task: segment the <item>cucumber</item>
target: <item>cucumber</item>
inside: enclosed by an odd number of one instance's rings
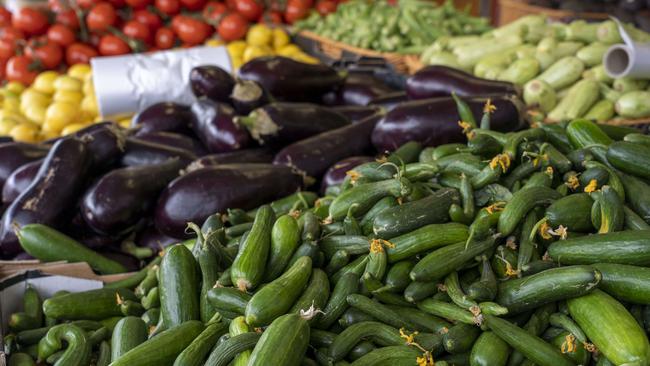
[[[381,292],[386,291],[400,293],[411,283],[410,279],[409,274],[415,264],[412,260],[403,260],[392,265],[388,270],[385,280],[386,285],[376,291]]]
[[[257,327],[270,324],[275,319],[279,316],[286,313],[297,300],[308,281],[312,271],[312,260],[308,257],[300,257],[296,263],[277,279],[266,285],[255,293],[246,306],[245,315],[247,324],[253,327]]]
[[[536,206],[540,205],[549,204],[562,196],[556,191],[548,187],[537,186],[522,188],[522,189],[513,194],[511,199],[506,205],[499,218],[498,225],[498,232],[505,236],[509,235],[513,232],[520,222],[529,211]]]
[[[423,252],[462,241],[466,240],[468,236],[468,228],[466,225],[457,223],[447,223],[445,224],[431,224],[394,238],[390,240],[394,247],[390,247],[386,249],[388,261],[392,263],[409,258]]]
[[[362,229],[364,235],[370,235],[373,231],[373,222],[375,217],[385,210],[398,205],[396,198],[391,196],[389,196],[381,199],[374,204],[363,217],[359,223]]]
[[[650,239],[650,230],[639,230],[637,231],[624,231],[578,237],[552,243],[548,249],[548,253],[553,260],[564,265],[579,264],[608,263],[613,263],[646,266],[650,266],[650,248],[647,244]]]
[[[417,307],[423,312],[456,322],[461,322],[466,324],[475,325],[479,319],[467,310],[459,307],[454,304],[429,298],[417,303]]]
[[[116,325],[112,333],[111,342],[111,361],[116,361],[123,355],[129,351],[147,340],[148,336],[148,329],[145,323],[141,318],[129,316],[121,319]]]
[[[120,308],[116,301],[116,295],[126,300],[137,300],[133,292],[127,289],[99,289],[75,293],[71,293],[47,299],[43,302],[43,312],[46,317],[61,320],[74,320],[78,319],[89,320],[99,320],[115,316],[122,315]]]
[[[643,181],[631,175],[620,174],[622,183],[626,192],[634,192],[634,194],[626,194],[626,200],[631,209],[647,222],[650,222],[650,186]]]
[[[593,201],[587,193],[576,193],[559,199],[552,203],[545,211],[545,215],[548,219],[548,223],[551,227],[555,228],[562,225],[570,231],[585,232],[592,232],[594,228],[591,221],[590,215],[591,209],[593,205]]]
[[[354,204],[358,205],[356,213],[359,215],[365,214],[376,202],[387,196],[402,197],[410,194],[411,188],[411,184],[405,179],[389,179],[371,183],[360,184],[350,189],[343,192],[333,200],[329,208],[329,217],[334,221],[339,221],[345,217],[350,207]]]
[[[449,328],[447,332],[443,336],[443,346],[446,351],[452,354],[458,354],[470,351],[474,343],[481,333],[481,329],[474,325],[459,323]]]
[[[241,316],[232,320],[229,325],[229,337],[232,338],[245,333],[252,331],[251,327],[245,322],[245,317]],[[236,355],[233,361],[233,366],[247,366],[251,354],[251,350],[246,350]]]
[[[328,263],[324,269],[328,276],[332,275],[348,264],[349,264],[350,260],[350,254],[345,250],[338,250],[333,254]]]
[[[362,357],[376,348],[373,343],[372,343],[368,341],[362,341],[353,348],[350,352],[348,356],[348,358],[352,361],[356,360]]]
[[[640,144],[623,141],[616,141],[610,145],[607,151],[607,159],[610,164],[616,168],[626,173],[634,175],[638,177],[646,178],[650,178],[650,169],[647,164],[650,158],[650,147]]]
[[[319,246],[327,258],[331,258],[338,250],[344,250],[348,252],[348,254],[353,255],[366,254],[369,250],[369,240],[366,236],[360,235],[333,235],[322,238],[319,243]]]
[[[207,292],[208,299],[217,310],[217,311],[222,312],[231,313],[244,316],[246,307],[252,296],[244,292],[242,292],[234,288],[224,287],[216,287]]]
[[[650,268],[619,264],[601,263],[597,263],[592,266],[602,273],[602,277],[599,288],[618,299],[624,301],[639,304],[650,304]]]
[[[412,281],[407,287],[404,291],[404,297],[408,302],[413,303],[424,299],[435,294],[438,290],[438,284],[432,281]]]
[[[159,287],[161,307],[161,315],[163,324],[170,329],[187,321],[200,319],[199,290],[200,290],[197,264],[191,252],[184,245],[175,245],[167,249],[160,266],[159,279]]]
[[[558,60],[536,78],[546,82],[554,89],[559,90],[567,86],[571,85],[580,78],[585,67],[582,61],[576,57],[572,56],[567,56]]]
[[[309,341],[310,330],[308,321],[311,316],[304,316],[297,314],[286,314],[274,320],[271,324],[265,331],[253,350],[249,362],[249,366],[281,365],[290,366],[299,366],[306,352]]]
[[[239,289],[243,291],[257,287],[262,281],[271,243],[271,239],[272,227],[275,220],[275,215],[271,206],[265,205],[259,208],[257,212],[251,229],[245,240],[241,243],[236,257],[231,268],[231,277],[232,281]]]
[[[466,244],[464,241],[435,250],[426,256],[415,265],[410,274],[412,281],[434,281],[442,278],[478,255],[492,248],[496,242],[491,237],[484,240],[472,243],[466,248]]]
[[[350,366],[409,366],[414,364],[414,360],[422,356],[422,353],[411,347],[403,346],[390,346],[376,349],[351,363]]]
[[[624,306],[607,294],[599,290],[595,290],[590,294],[567,301],[569,313],[602,354],[613,363],[619,365],[646,365],[650,360],[650,347],[647,336],[631,314],[626,310]]]
[[[649,230],[650,226],[637,214],[631,209],[626,206],[623,207],[625,216],[624,225],[625,229],[630,230]]]
[[[354,273],[345,273],[336,284],[328,301],[323,311],[324,312],[316,321],[316,327],[323,329],[327,329],[344,313],[348,306],[346,299],[348,295],[353,294],[358,292],[360,275]]]
[[[365,296],[357,294],[350,294],[346,298],[348,305],[359,310],[384,323],[392,326],[396,328],[402,328],[413,329],[417,327],[417,326],[408,322],[403,319],[396,313],[386,306],[373,301]]]
[[[339,325],[345,328],[357,323],[367,321],[377,321],[377,319],[359,309],[353,307],[349,307],[341,316],[338,321]]]
[[[226,366],[230,364],[236,356],[244,352],[252,350],[261,338],[261,334],[254,332],[248,332],[227,338],[224,340],[217,343],[211,352],[205,364],[215,366]]]
[[[209,321],[216,311],[207,298],[207,293],[216,283],[218,279],[218,272],[219,270],[217,253],[206,239],[200,228],[195,223],[188,223],[188,228],[192,229],[196,234],[197,238],[192,251],[196,259],[201,275],[201,286],[199,296],[199,308],[200,320],[205,323]],[[220,245],[217,241],[216,245]]]
[[[320,237],[321,233],[321,225],[319,217],[309,211],[307,211],[302,214],[297,222],[298,226],[302,229],[300,239],[304,242],[308,242],[316,240]],[[281,235],[284,230],[280,230],[275,234]],[[281,229],[279,226],[277,229]],[[283,229],[289,229],[288,227]]]
[[[220,337],[228,332],[228,325],[220,322],[213,322],[207,324],[205,328],[176,358],[172,366],[202,366],[211,350],[219,338]]]
[[[471,300],[480,301],[492,301],[496,297],[498,288],[496,276],[492,270],[490,263],[486,256],[483,255],[481,267],[481,275],[480,280],[470,284],[467,288],[467,295]]]
[[[113,274],[127,272],[126,268],[121,264],[105,257],[88,248],[70,237],[60,232],[45,225],[39,224],[29,224],[23,226],[18,230],[17,235],[20,244],[25,251],[35,258],[45,262],[59,261],[62,260],[69,262],[86,262],[95,270],[102,274]]]
[[[60,324],[51,328],[43,338],[39,341],[38,348],[38,360],[45,360],[56,353],[64,347],[64,340],[67,346],[61,355],[54,364],[56,366],[84,366],[89,363],[91,355],[91,343],[83,329],[77,326],[70,324]]]
[[[470,366],[505,366],[507,362],[510,351],[508,344],[491,331],[484,331],[477,339],[472,348],[470,355]]]
[[[510,280],[500,283],[496,300],[499,304],[508,308],[510,314],[515,314],[536,308],[547,303],[583,295],[591,291],[599,284],[601,277],[600,272],[589,266],[568,266],[548,270],[529,276]]]
[[[601,234],[622,230],[624,225],[625,220],[624,205],[619,196],[610,186],[604,185],[600,191],[590,193],[594,199],[594,205],[591,214],[592,224],[599,226],[598,233]]]
[[[400,205],[384,210],[375,217],[373,221],[373,232],[378,238],[389,239],[414,230],[429,224],[442,223],[449,220],[448,211],[450,206],[454,203],[459,203],[459,197],[458,192],[454,189],[442,189],[435,192],[431,195],[418,200]]]
[[[571,143],[575,149],[582,149],[597,145],[609,146],[613,141],[596,123],[582,119],[572,121],[567,127],[566,132]]]
[[[322,269],[314,268],[306,288],[304,290],[300,296],[292,306],[289,312],[292,313],[298,313],[302,310],[310,309],[308,308],[313,305],[317,309],[324,309],[330,294],[330,284],[327,275]]]
[[[393,346],[406,344],[400,335],[399,331],[395,328],[380,322],[369,321],[354,324],[347,328],[337,335],[328,350],[328,354],[332,361],[336,362],[346,357],[356,344],[360,341],[367,338],[371,339],[373,343],[383,346]]]
[[[9,358],[7,366],[35,366],[36,364],[30,355],[25,353],[20,353],[12,352]]]
[[[450,323],[440,318],[430,314],[428,314],[420,310],[408,307],[389,305],[388,307],[398,314],[405,321],[415,325],[415,330],[436,333],[440,332],[444,328],[448,328],[452,325]]]
[[[111,363],[111,366],[140,366],[171,365],[179,354],[195,340],[204,329],[204,325],[200,321],[190,320],[182,324],[163,331],[156,336],[137,346],[121,356],[118,360]]]
[[[572,360],[575,364],[580,365],[587,365],[589,361],[590,353],[582,345],[578,343],[575,348],[570,352],[568,351],[566,343],[567,341],[567,337],[572,334],[568,332],[562,332],[549,341],[555,346],[562,351],[561,352]]]

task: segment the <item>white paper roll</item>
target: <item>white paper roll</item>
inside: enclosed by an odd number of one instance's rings
[[[91,59],[94,86],[100,113],[103,118],[112,118],[132,114],[148,106],[159,102],[170,101],[186,104],[192,103],[195,99],[191,91],[189,81],[189,75],[192,68],[202,65],[213,65],[218,66],[229,72],[232,68],[229,56],[225,47],[196,47],[188,49],[156,52],[147,54],[136,54],[106,57],[99,57]]]
[[[608,75],[613,78],[628,77],[638,79],[650,79],[650,44],[646,44],[634,42],[628,34],[618,19],[612,17],[618,26],[621,37],[625,43],[611,46],[603,57],[603,64]]]

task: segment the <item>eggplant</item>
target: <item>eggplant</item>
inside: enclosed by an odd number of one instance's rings
[[[9,136],[0,136],[0,144],[6,143],[13,142],[13,138]]]
[[[384,115],[380,113],[367,118],[363,121],[317,135],[290,145],[281,150],[274,158],[273,164],[287,165],[296,168],[310,177],[319,178],[331,166],[338,161],[349,156],[362,155],[372,151],[371,135],[375,126]]]
[[[250,149],[244,149],[231,152],[206,155],[196,160],[186,167],[186,172],[190,172],[207,166],[211,166],[223,164],[259,163],[272,163],[274,155],[271,150],[264,148],[254,148]]]
[[[324,193],[328,187],[339,185],[344,181],[347,172],[358,166],[367,162],[370,162],[376,160],[371,156],[352,156],[339,161],[330,166],[324,175],[321,182],[321,193]]]
[[[160,102],[152,105],[139,112],[132,120],[132,127],[136,128],[136,135],[162,131],[169,132],[175,132],[183,134],[191,133],[190,126],[192,115],[188,106],[172,102]]]
[[[15,200],[21,193],[27,189],[36,176],[43,161],[44,160],[40,159],[23,165],[14,171],[7,179],[2,190],[2,204],[9,204]]]
[[[646,0],[620,0],[618,6],[623,9],[627,11],[634,12],[636,12],[646,8]]]
[[[267,164],[226,164],[207,167],[186,174],[172,181],[161,195],[158,201],[154,216],[154,221],[158,230],[165,235],[180,239],[190,237],[185,231],[188,222],[201,223],[209,216],[215,213],[224,212],[229,208],[233,209],[237,208],[245,210],[252,209],[276,199],[293,193],[301,187],[302,177],[293,171],[290,167]]]
[[[126,149],[121,159],[121,166],[135,166],[159,164],[173,158],[177,158],[186,164],[188,164],[197,158],[195,154],[190,151],[143,140],[136,138],[127,138],[126,145]]]
[[[447,143],[464,142],[466,138],[458,124],[460,119],[454,99],[450,97],[443,97],[429,99],[410,101],[401,104],[387,114],[377,125],[372,134],[372,141],[377,151],[391,151],[410,141],[416,141],[425,146],[436,146]],[[514,95],[508,96],[495,96],[490,99],[496,110],[491,116],[491,129],[499,131],[512,131],[523,127],[524,122],[523,115],[525,109],[522,102]],[[481,118],[483,109],[487,99],[475,97],[464,99],[478,122]]]
[[[150,225],[136,235],[135,242],[138,247],[143,247],[150,248],[156,252],[160,252],[161,251],[168,246],[173,244],[178,243],[178,239],[173,238],[165,235],[158,231],[154,225]]]
[[[192,127],[195,133],[211,153],[219,153],[237,150],[245,148],[252,143],[251,138],[247,130],[235,123],[235,119],[236,115],[234,109],[227,104],[215,102],[207,99],[200,99],[192,104],[191,109],[193,116]]]
[[[7,178],[11,175],[13,171],[30,162],[41,159],[48,154],[49,147],[45,146],[31,144],[18,142],[0,144],[0,186],[4,185]]]
[[[228,103],[230,100],[230,95],[236,82],[231,74],[219,67],[212,65],[203,65],[195,67],[191,70],[189,78],[192,91],[196,98],[204,97],[216,102]]]
[[[21,252],[13,258],[12,259],[12,260],[17,261],[31,260],[35,260],[37,258],[32,257],[32,256],[25,252]]]
[[[239,71],[239,78],[246,80],[252,80],[261,84],[275,99],[285,101],[311,101],[316,102],[320,101],[323,95],[338,88],[343,82],[344,77],[333,68],[322,64],[307,64],[284,57],[278,56],[268,56],[254,59],[243,65]]]
[[[443,96],[450,96],[452,92],[462,97],[469,96],[475,96],[491,94],[513,94],[520,95],[520,89],[511,83],[500,81],[482,79],[460,70],[440,65],[431,65],[423,68],[407,79],[406,86],[406,91],[410,99],[425,99]]]
[[[161,191],[175,178],[179,175],[179,171],[186,165],[178,159],[170,159],[160,164],[129,167],[113,170],[105,175],[86,191],[82,199],[80,209],[84,221],[96,232],[104,235],[131,231],[133,225],[152,207]]]
[[[137,136],[138,139],[185,150],[193,152],[196,156],[203,156],[207,154],[207,150],[199,140],[189,136],[171,132],[152,132],[154,133],[142,134]]]
[[[324,95],[323,100],[324,104],[329,105],[351,105],[364,106],[370,104],[374,99],[393,92],[394,90],[378,79],[371,75],[361,74],[351,74],[346,79],[339,89]]]
[[[331,111],[332,110],[345,116],[350,119],[353,124],[364,119],[372,115],[377,113],[381,110],[381,106],[371,105],[366,106],[337,106],[331,107]]]
[[[114,165],[120,158],[125,151],[126,135],[125,131],[121,129],[118,125],[112,122],[102,122],[90,126],[76,132],[74,136],[84,141],[91,157],[93,160],[93,170],[97,172],[102,171]]]
[[[236,122],[248,129],[253,138],[263,145],[274,147],[283,146],[323,132],[345,126],[351,123],[350,119],[343,115],[328,108],[308,103],[285,103],[280,102],[269,104],[255,110],[245,117],[237,117]]]
[[[247,115],[255,109],[265,105],[269,103],[271,98],[270,98],[269,94],[263,86],[257,82],[252,80],[238,80],[232,91],[231,98],[231,102],[235,109],[239,115]]]
[[[406,92],[402,91],[396,91],[398,92],[393,92],[376,98],[371,101],[371,105],[379,106],[389,111],[393,109],[401,103],[409,100]]]
[[[4,213],[0,228],[0,251],[3,257],[13,257],[21,251],[20,245],[14,231],[16,225],[21,226],[32,223],[39,223],[57,228],[66,221],[70,209],[74,207],[77,195],[85,183],[92,159],[83,141],[74,137],[70,137],[59,140],[53,145],[41,166],[37,175],[27,189],[16,198]]]

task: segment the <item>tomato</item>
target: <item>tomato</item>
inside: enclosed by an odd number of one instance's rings
[[[245,18],[250,21],[256,21],[262,16],[264,9],[262,4],[257,0],[238,0],[236,4],[235,10]]]
[[[156,48],[161,49],[169,49],[173,47],[175,42],[175,35],[173,31],[169,28],[164,27],[160,28],[156,31],[155,37],[155,41],[154,43]]]
[[[211,32],[209,25],[197,19],[183,15],[177,15],[172,20],[172,28],[176,34],[181,40],[184,43],[190,45],[195,45],[203,43],[209,36]]]
[[[7,80],[20,82],[25,85],[30,85],[34,80],[38,74],[38,70],[35,70],[33,60],[23,54],[18,56],[14,56],[8,60],[5,71]]]
[[[12,14],[3,6],[0,6],[0,26],[2,26],[2,27],[11,25],[12,18]]]
[[[127,43],[120,38],[114,35],[109,34],[102,36],[99,45],[99,54],[106,56],[121,55],[130,53],[131,49]]]
[[[127,4],[131,7],[135,9],[141,9],[145,8],[152,3],[152,0],[125,0]]]
[[[68,9],[60,11],[56,15],[56,22],[64,25],[68,27],[72,30],[75,31],[79,29],[79,19],[77,15],[73,9]]]
[[[279,12],[274,10],[270,10],[265,13],[264,14],[260,20],[260,22],[262,22],[272,24],[281,24],[283,23],[282,14]]]
[[[223,18],[217,27],[217,31],[219,35],[223,40],[227,42],[243,38],[246,34],[248,29],[248,22],[243,16],[238,13],[230,13]]]
[[[184,8],[185,8],[191,11],[197,11],[202,9],[205,5],[207,1],[208,0],[180,0],[180,2]]]
[[[210,1],[204,8],[202,12],[203,19],[204,19],[210,24],[216,26],[227,11],[228,9],[225,4],[220,2]]]
[[[92,8],[97,2],[96,0],[76,0],[77,5],[81,8],[85,10]]]
[[[25,54],[32,59],[39,61],[42,66],[46,69],[53,69],[59,66],[63,59],[63,52],[61,47],[58,43],[51,42],[46,39],[33,39],[29,41],[25,50]]]
[[[285,21],[290,24],[292,24],[297,21],[306,17],[308,14],[310,8],[307,0],[288,0],[284,14]]]
[[[0,39],[0,59],[6,60],[15,55],[16,53],[17,44],[15,41],[4,39]]]
[[[66,47],[75,42],[76,36],[74,32],[69,28],[64,25],[60,24],[54,24],[48,29],[47,33],[47,37],[50,41],[58,44],[64,47]]]
[[[167,15],[172,16],[177,14],[181,11],[180,10],[181,5],[179,0],[155,0],[155,7],[163,13]]]
[[[109,2],[117,9],[119,9],[125,7],[126,3],[126,1],[124,0],[106,0]]]
[[[25,36],[23,32],[13,27],[2,27],[4,28],[0,28],[0,39],[10,40],[11,41],[16,42],[21,41],[25,39]]]
[[[316,5],[316,11],[323,16],[335,12],[337,8],[337,3],[331,0],[320,0]]]
[[[83,43],[78,42],[69,46],[66,50],[66,63],[70,66],[81,63],[88,64],[91,58],[95,57],[99,54],[95,49],[90,46]]]
[[[232,10],[236,10],[238,0],[226,0],[226,4],[228,8]]]
[[[13,26],[29,35],[40,35],[46,32],[48,25],[48,20],[46,15],[42,11],[27,7],[23,7],[18,12],[13,15],[12,22]]]
[[[145,9],[141,9],[134,12],[133,17],[134,20],[140,23],[147,25],[151,32],[153,33],[159,28],[163,25],[161,18],[156,14],[150,11]]]
[[[99,32],[107,30],[111,26],[115,24],[117,20],[117,15],[114,7],[110,3],[106,2],[100,2],[94,6],[88,13],[86,17],[86,23],[90,31]]]
[[[139,40],[148,44],[152,41],[152,32],[147,25],[134,20],[130,20],[123,26],[122,31],[125,35],[133,39]]]

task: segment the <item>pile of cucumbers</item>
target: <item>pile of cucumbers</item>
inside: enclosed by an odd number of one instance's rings
[[[490,107],[478,124],[460,103],[468,143],[422,148],[418,143],[407,143],[389,155],[351,169],[342,185],[329,188],[323,197],[303,191],[248,212],[236,209],[209,217],[202,225],[188,224],[195,238],[167,248],[162,256],[131,277],[96,290],[77,293],[58,293],[42,302],[34,288],[26,288],[24,312],[11,315],[11,333],[4,338],[10,365],[33,365],[36,360],[62,366],[225,365],[438,365],[650,365],[650,225],[650,138],[629,128],[599,125],[583,119],[504,134],[490,130]],[[20,240],[52,240],[59,234],[43,225],[33,224],[21,227]]]

